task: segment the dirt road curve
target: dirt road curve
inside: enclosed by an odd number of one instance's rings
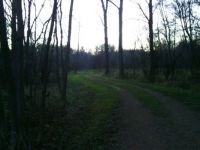
[[[150,91],[161,103],[167,112],[168,115],[165,117],[160,117],[156,116],[149,111],[145,106],[132,95],[128,92],[124,90],[117,87],[113,87],[120,93],[122,100],[120,107],[120,113],[119,135],[119,139],[118,144],[112,149],[127,150],[200,150],[200,122],[199,118],[196,113],[193,112],[181,104],[170,98],[162,95],[158,93]]]

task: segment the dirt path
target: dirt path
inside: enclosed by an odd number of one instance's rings
[[[149,91],[151,93],[159,100],[166,110],[168,115],[164,118],[159,117],[155,116],[135,98],[131,94],[126,91],[122,89],[118,89],[122,98],[121,113],[121,120],[120,129],[119,133],[120,133],[119,145],[120,149],[125,150],[200,150],[200,122],[197,114],[193,112],[183,105],[176,101],[168,97],[155,92]]]
[[[121,89],[117,89],[117,90],[120,94],[122,98],[121,108],[120,109],[121,115],[119,127],[119,141],[117,146],[113,149],[124,150],[162,150],[166,149],[161,136],[157,130],[159,127],[157,123],[156,125],[156,118],[152,115],[150,111],[149,111],[135,98],[129,93],[126,91]]]
[[[94,79],[95,81],[103,83],[108,85],[115,89],[120,95],[122,100],[120,107],[119,136],[118,134],[119,139],[113,150],[200,150],[200,116],[198,112],[194,112],[187,107],[181,103],[169,97],[142,87],[138,87],[149,93],[155,97],[160,103],[167,116],[161,117],[156,116],[140,102],[140,101],[127,91],[116,86],[110,86],[113,84],[109,81],[100,79]]]
[[[156,97],[158,101],[159,101],[166,111],[167,111],[168,115],[165,119],[168,123],[169,125],[170,123],[173,129],[174,127],[174,134],[176,134],[176,142],[177,148],[182,149],[191,149],[200,150],[200,114],[189,109],[188,107],[174,99],[170,97],[162,95],[162,94],[152,91],[146,89],[147,91],[155,97]]]

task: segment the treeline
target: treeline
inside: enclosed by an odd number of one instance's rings
[[[156,69],[157,67],[156,75],[159,81],[161,77],[163,81],[178,81],[176,80],[182,81],[186,80],[189,82],[195,82],[199,80],[199,76],[194,77],[191,72],[192,58],[192,53],[188,50],[190,46],[188,42],[182,41],[177,44],[172,51],[168,51],[166,43],[159,43],[159,45],[156,49]],[[72,50],[71,56],[70,69],[75,72],[80,71],[97,69],[95,70],[104,70],[106,63],[105,56],[104,45],[97,46],[93,53],[89,52],[82,47],[80,51]],[[148,79],[149,72],[150,66],[150,52],[146,49],[143,48],[139,49],[125,50],[123,55],[124,59],[124,64],[125,74],[134,77],[138,76],[142,76]],[[118,57],[118,52],[114,46],[109,46],[109,54],[110,58],[109,63],[111,70],[111,72],[117,72],[119,64]],[[197,57],[200,57],[200,43],[197,42],[195,46],[197,53]],[[200,65],[200,60],[198,60],[198,65]]]

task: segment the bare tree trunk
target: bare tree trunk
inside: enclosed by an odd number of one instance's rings
[[[14,80],[12,73],[11,62],[10,55],[10,51],[8,45],[7,37],[6,24],[6,20],[4,15],[4,11],[3,0],[0,0],[0,39],[0,45],[2,53],[3,59],[4,74],[3,76],[5,81],[4,84],[5,90],[7,91],[8,95],[9,110],[10,114],[13,123],[13,127],[15,124],[16,126],[11,129],[15,132],[16,132],[17,123],[13,121],[17,120],[14,118],[16,117],[15,115],[16,113],[14,108],[16,97],[15,85]],[[9,122],[8,118],[4,118],[4,111],[4,107],[2,106],[3,107],[2,110],[3,111],[1,115],[3,116],[1,119],[2,125],[1,123],[0,127],[2,127],[0,130],[1,134],[4,134],[5,130],[5,128],[3,127],[9,126]],[[1,143],[0,141],[0,144],[2,144],[0,147],[2,150],[5,143]],[[15,135],[14,139],[16,142],[16,138],[17,138]],[[1,99],[0,99],[1,102],[3,100]],[[15,142],[14,144],[16,144]],[[3,105],[3,102],[2,104]]]
[[[15,85],[16,99],[13,100],[12,107],[14,113],[15,111],[13,123],[14,131],[16,133],[13,133],[13,140],[16,145],[16,149],[19,149],[19,141],[20,127],[22,115],[22,113],[24,105],[24,83],[23,78],[24,80],[24,73],[23,75],[24,69],[23,70],[24,58],[23,46],[24,34],[24,30],[22,12],[22,1],[20,0],[13,0],[12,7],[12,18],[11,22],[12,34],[12,42],[13,62],[13,76],[14,74]]]
[[[120,77],[124,77],[125,76],[124,71],[124,67],[123,52],[123,43],[122,39],[123,35],[123,0],[120,0],[119,15],[119,45],[118,50],[119,48],[119,75]]]
[[[79,60],[80,46],[80,23],[79,21],[79,25],[78,36],[78,43],[76,55],[75,69],[75,72],[76,74],[79,69]]]
[[[152,0],[149,0],[149,18],[148,22],[149,26],[149,39],[150,55],[150,61],[151,59],[150,64],[151,62],[150,67],[150,79],[153,83],[155,81],[155,77],[156,61],[154,48],[153,41],[153,9]]]
[[[105,39],[105,51],[106,65],[105,73],[107,76],[110,72],[109,57],[109,53],[108,40],[108,36],[107,21],[107,14],[108,13],[104,14],[104,19],[105,25],[104,25]]]
[[[70,56],[71,46],[71,36],[72,22],[72,18],[73,8],[74,0],[71,0],[70,8],[69,13],[68,28],[68,39],[65,54],[64,52],[65,60],[64,58],[63,78],[63,84],[62,89],[63,87],[62,94],[62,98],[64,102],[64,106],[66,110],[67,104],[67,88],[68,82],[67,84],[68,79],[68,75],[70,67],[70,60],[69,62],[70,57],[68,56]]]
[[[11,78],[11,68],[10,51],[8,45],[7,37],[6,24],[6,20],[4,15],[4,11],[3,0],[0,0],[0,21],[1,19],[0,24],[0,41],[3,58],[3,64],[5,72],[5,76],[6,80],[8,83],[6,86],[8,85],[9,87],[9,83]]]
[[[60,57],[59,53],[58,38],[57,30],[58,32],[57,27],[58,19],[56,16],[55,26],[54,35],[55,33],[56,47],[56,66],[57,64],[56,71],[56,75],[58,87],[59,91],[61,91],[61,87],[60,76],[60,69],[59,65],[60,67],[59,59],[59,55]]]
[[[33,96],[33,56],[34,58],[33,54],[33,50],[34,49],[30,48],[30,44],[31,28],[30,24],[31,16],[31,12],[32,0],[28,0],[28,15],[27,28],[26,43],[26,54],[27,58],[25,59],[27,59],[25,64],[26,66],[25,65],[25,70],[27,71],[26,73],[28,77],[27,76],[29,87],[29,95],[31,100]]]
[[[110,73],[109,58],[109,54],[108,39],[108,30],[107,26],[108,28],[107,21],[107,17],[108,5],[108,1],[110,0],[106,0],[105,4],[103,0],[101,0],[102,8],[103,12],[104,22],[103,21],[104,25],[104,41],[105,57],[105,75],[108,75]]]
[[[54,24],[56,18],[57,12],[57,0],[54,0],[53,11],[52,9],[51,23],[49,33],[45,50],[44,59],[44,64],[42,72],[42,81],[43,85],[42,90],[42,101],[41,105],[43,110],[45,109],[46,100],[47,86],[48,79],[49,73],[49,55],[50,45],[52,37],[53,32]]]
[[[125,77],[124,71],[124,67],[123,52],[123,0],[120,0],[119,8],[112,0],[107,0],[117,8],[119,12],[118,11],[119,15],[119,44],[118,42],[119,46],[118,44],[119,62],[119,76],[123,78]]]

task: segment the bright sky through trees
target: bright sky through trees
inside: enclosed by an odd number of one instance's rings
[[[80,24],[80,46],[88,50],[92,50],[93,51],[95,47],[99,45],[104,43],[104,39],[103,22],[102,23],[103,15],[100,0],[76,0],[74,6],[73,20],[72,33],[72,48],[76,49],[78,44],[78,40],[79,22]],[[136,41],[137,41],[137,48],[141,47],[141,44],[146,47],[147,43],[148,33],[147,22],[137,4],[139,2],[144,9],[148,15],[147,2],[143,1],[124,0],[123,28],[123,45],[124,49],[133,49]],[[108,36],[109,44],[114,45],[117,49],[118,45],[118,9],[111,4],[109,4],[108,13]],[[65,44],[66,42],[67,30],[68,14],[69,4],[69,0],[63,0],[62,4],[63,14],[63,21],[64,39]],[[40,20],[37,24],[39,29],[42,25],[42,23],[48,19],[50,15],[49,13],[51,9],[53,2],[52,0],[46,0],[45,5],[43,11],[40,16]],[[38,12],[43,1],[37,1],[37,10]],[[117,5],[119,0],[113,0]],[[154,18],[157,20],[157,17]]]
[[[75,3],[74,14],[74,23],[72,37],[72,47],[76,47],[77,43],[78,27],[79,21],[81,25],[80,34],[80,45],[85,47],[86,48],[92,49],[96,46],[104,43],[103,21],[102,23],[103,15],[100,0],[77,0],[79,2]],[[125,49],[132,48],[134,47],[134,42],[139,39],[138,38],[144,42],[146,39],[146,33],[144,32],[146,23],[145,23],[142,15],[139,9],[138,10],[138,6],[129,0],[125,0],[124,3],[124,19],[123,17],[124,29],[123,27],[124,35],[123,43]],[[118,46],[118,10],[111,4],[109,4],[108,13],[108,37],[109,43],[113,45]],[[117,4],[117,2],[119,1],[115,0]]]

